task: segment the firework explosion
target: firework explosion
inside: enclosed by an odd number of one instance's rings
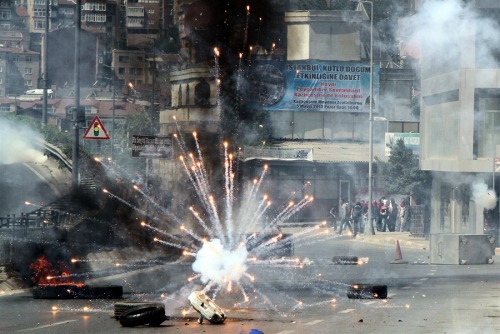
[[[235,167],[237,162],[229,151],[227,141],[222,144],[223,195],[219,198],[213,194],[208,178],[208,174],[201,151],[197,132],[192,133],[195,147],[194,153],[189,151],[177,125],[177,133],[173,135],[181,152],[179,160],[196,193],[199,203],[189,206],[189,212],[194,223],[192,227],[186,226],[178,216],[157,204],[135,184],[134,188],[142,194],[146,200],[167,215],[180,231],[181,235],[168,232],[160,228],[165,222],[153,216],[149,223],[141,222],[142,226],[152,231],[157,236],[153,239],[158,244],[181,249],[185,257],[193,257],[192,274],[188,279],[189,283],[202,285],[201,290],[217,298],[222,292],[242,296],[242,301],[234,305],[242,305],[258,297],[269,305],[273,304],[256,286],[257,275],[253,271],[257,268],[302,268],[308,261],[293,258],[293,245],[306,245],[336,237],[327,229],[322,229],[326,222],[311,227],[294,234],[285,234],[280,232],[279,226],[313,201],[313,196],[307,195],[297,202],[290,200],[273,217],[268,212],[272,203],[268,196],[259,191],[269,169],[265,164],[260,173],[245,190],[243,196],[238,196],[237,189],[243,189],[235,182]],[[103,191],[147,217],[147,213],[111,193],[107,189]],[[309,186],[310,182],[303,184],[303,190]],[[250,293],[258,296],[250,298]]]

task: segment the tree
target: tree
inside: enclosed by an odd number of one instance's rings
[[[431,172],[420,170],[418,157],[414,155],[412,150],[405,146],[404,142],[401,138],[392,146],[391,155],[388,162],[377,161],[381,166],[384,179],[387,188],[387,192],[393,194],[401,194],[410,195],[416,200],[418,205],[425,202],[428,198],[432,180]]]

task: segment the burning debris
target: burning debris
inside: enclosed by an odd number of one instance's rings
[[[387,285],[383,285],[361,284],[352,284],[349,288],[347,292],[347,297],[350,299],[387,299]]]
[[[40,256],[34,263],[30,265],[30,269],[33,270],[33,275],[32,280],[35,284],[33,291],[33,298],[38,299],[117,299],[122,298],[123,290],[122,286],[90,286],[74,280],[75,276],[64,262],[58,261],[56,267],[52,265],[45,256]]]

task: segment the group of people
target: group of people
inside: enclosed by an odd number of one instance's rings
[[[397,231],[406,232],[410,231],[410,203],[408,198],[402,199],[398,206],[394,198],[387,199],[383,197],[377,201],[373,201],[371,208],[372,210],[372,217],[374,225],[379,232],[393,232]],[[359,233],[364,233],[366,223],[368,219],[368,202],[362,200],[358,200],[351,204],[344,199],[341,199],[341,205],[337,216],[336,207],[332,207],[330,211],[331,219],[331,225],[340,235],[348,228],[354,237]],[[337,222],[341,223],[337,231]]]

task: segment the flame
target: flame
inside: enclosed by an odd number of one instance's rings
[[[71,272],[68,267],[65,263],[61,261],[57,262],[56,266],[53,266],[43,254],[42,256],[29,266],[29,267],[33,272],[32,280],[35,284],[40,285],[57,285],[66,284],[83,285],[83,283],[77,283],[72,280],[71,276]],[[75,259],[71,259],[72,264],[76,262]]]

